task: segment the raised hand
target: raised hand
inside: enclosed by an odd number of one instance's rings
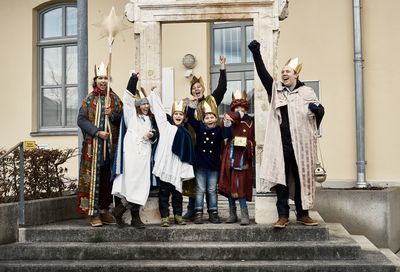
[[[250,42],[248,46],[249,49],[253,54],[257,52],[260,52],[260,43],[256,40],[254,40]]]

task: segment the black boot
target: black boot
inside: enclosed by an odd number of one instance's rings
[[[131,222],[131,226],[141,229],[141,228],[145,228],[145,224],[141,221],[139,212],[140,210],[140,205],[136,205],[136,203],[133,208],[131,210],[131,214],[132,218]]]
[[[123,228],[125,226],[125,222],[124,222],[122,217],[126,210],[127,210],[121,202],[120,204],[115,207],[112,213],[116,220],[118,227]]]
[[[218,224],[221,223],[221,220],[218,214],[218,211],[214,210],[215,211],[210,211],[209,214],[209,221],[214,224]]]
[[[195,215],[194,223],[197,224],[203,224],[203,211],[201,210],[196,210]]]

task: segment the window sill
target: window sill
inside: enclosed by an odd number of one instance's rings
[[[34,137],[49,136],[77,136],[78,134],[78,130],[76,129],[71,129],[71,130],[47,131],[42,131],[32,132],[31,131],[30,136]]]

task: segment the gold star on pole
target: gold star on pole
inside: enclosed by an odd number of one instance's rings
[[[113,42],[115,37],[119,32],[128,28],[128,27],[123,24],[123,17],[119,16],[116,15],[114,6],[112,7],[108,16],[104,17],[103,21],[101,23],[94,25],[100,27],[100,38],[107,37],[108,37],[108,42],[109,46],[111,46]]]

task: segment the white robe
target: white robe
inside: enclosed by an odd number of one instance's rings
[[[129,202],[141,205],[145,205],[149,195],[150,187],[150,170],[151,148],[151,142],[143,137],[151,130],[151,121],[149,117],[144,115],[137,115],[135,104],[135,100],[129,92],[126,90],[123,98],[124,107],[123,105],[124,119],[127,130],[124,138],[123,155],[123,173],[117,176],[113,183],[112,194],[122,198],[125,197]]]
[[[192,165],[182,162],[179,157],[172,152],[172,147],[175,135],[178,129],[176,125],[171,125],[168,121],[159,95],[153,90],[148,97],[149,102],[151,106],[151,110],[155,117],[159,131],[159,140],[155,157],[155,164],[153,170],[153,174],[161,179],[161,181],[171,183],[177,191],[182,192],[182,181],[194,178],[194,173]]]

